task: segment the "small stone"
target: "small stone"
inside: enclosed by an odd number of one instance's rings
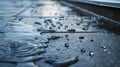
[[[81,23],[77,23],[75,24],[79,26],[80,24]]]
[[[57,24],[61,24],[61,22],[57,22]]]
[[[64,25],[60,22],[57,22],[58,25],[62,26]]]
[[[36,37],[35,36],[35,40],[38,40],[40,38]]]
[[[63,24],[60,24],[60,26],[63,26]]]
[[[49,24],[47,23],[52,23],[52,20],[50,19],[48,19],[43,22],[46,23]]]
[[[74,29],[69,29],[66,31],[71,32],[76,32],[76,30]]]
[[[69,47],[69,43],[65,43],[65,47],[68,48]]]
[[[94,40],[92,39],[89,41],[94,42]]]
[[[20,21],[24,18],[19,18],[19,22]]]
[[[69,28],[67,27],[69,26],[65,25],[65,29]]]
[[[82,48],[81,51],[81,53],[85,53],[86,52],[85,48]]]
[[[53,27],[57,27],[53,24],[52,25]]]
[[[68,28],[67,24],[64,29],[66,30]]]
[[[67,24],[65,27],[66,28],[68,28]]]
[[[93,57],[94,55],[93,51],[92,53],[91,51],[89,54],[90,57]]]
[[[52,30],[54,28],[50,27],[49,26],[49,30]]]
[[[60,36],[51,36],[51,37],[47,39],[49,40],[55,40],[61,38]]]
[[[65,37],[68,38],[69,36],[70,35],[66,34]]]
[[[82,40],[79,41],[82,42]]]
[[[61,27],[58,27],[59,30]]]
[[[106,46],[102,45],[100,46],[104,49],[106,49]]]
[[[81,28],[84,30],[88,30],[88,28]]]
[[[58,51],[60,51],[60,48],[58,47],[55,49]]]
[[[37,10],[32,10],[31,13],[33,14],[37,13]]]
[[[40,32],[41,30],[42,29],[37,29],[37,32]]]
[[[82,36],[80,37],[79,38],[79,39],[83,39],[86,38]]]
[[[39,22],[34,22],[35,24],[40,25],[42,24]]]

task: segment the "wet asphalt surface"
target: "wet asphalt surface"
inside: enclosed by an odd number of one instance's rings
[[[12,0],[8,0],[2,1],[0,0],[0,67],[119,67],[120,65],[120,60],[119,56],[120,56],[119,52],[120,48],[119,47],[120,41],[120,37],[119,35],[107,30],[104,28],[98,27],[102,24],[101,18],[93,15],[82,12],[76,8],[65,4],[64,3],[63,1],[42,1],[37,0],[33,1],[29,0],[21,0],[23,1],[17,0],[18,1]]]

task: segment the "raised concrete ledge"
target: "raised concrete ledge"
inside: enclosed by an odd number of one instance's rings
[[[102,6],[111,7],[116,8],[120,8],[120,1],[103,1],[99,0],[101,1],[97,0],[67,0],[67,1],[80,2],[92,4]]]
[[[103,16],[112,20],[116,21],[120,23],[120,8],[111,7],[109,6],[110,7],[104,6],[100,6],[92,3],[92,1],[84,0],[85,1],[81,0],[83,1],[79,0],[66,0],[66,2],[77,6],[92,12],[101,16]]]

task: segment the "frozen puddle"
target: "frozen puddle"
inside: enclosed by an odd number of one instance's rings
[[[65,58],[68,60],[63,59],[65,60],[63,62],[56,59],[51,58],[51,60],[49,60],[50,55],[52,56],[52,53],[49,55],[46,55],[46,49],[49,46],[45,43],[50,41],[48,40],[53,38],[54,41],[54,38],[56,39],[56,37],[51,37],[52,38],[47,39],[47,36],[46,38],[41,36],[40,32],[37,32],[36,26],[35,26],[32,24],[25,23],[18,21],[6,21],[4,20],[2,21],[7,23],[2,25],[4,25],[4,27],[1,31],[4,33],[1,33],[0,44],[0,62],[4,62],[15,63],[13,62],[17,63],[17,66],[15,67],[27,67],[25,66],[32,67],[36,67],[36,65],[32,62],[37,61],[42,59],[46,59],[46,61],[45,62],[53,66],[54,67],[58,66],[61,67],[67,67],[77,62],[78,61],[78,57],[69,58]],[[46,56],[44,56],[44,52],[45,54]],[[66,54],[65,56],[67,56]]]
[[[42,58],[44,57],[41,57],[38,55],[46,52],[46,45],[40,42],[43,42],[48,41],[42,38],[41,37],[39,33],[37,33],[35,27],[32,25],[26,24],[22,22],[11,22],[3,20],[0,22],[2,22],[1,27],[1,31],[5,33],[1,33],[0,44],[0,61],[7,62],[26,62],[31,61]],[[39,40],[38,40],[35,38],[39,38]],[[36,55],[38,56],[35,56]]]

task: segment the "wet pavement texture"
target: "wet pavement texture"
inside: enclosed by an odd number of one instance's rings
[[[114,33],[103,28],[99,27],[100,26],[102,22],[100,21],[101,19],[100,17],[89,14],[82,12],[76,8],[74,7],[70,7],[70,6],[63,3],[63,1],[53,1],[33,0],[35,1],[29,0],[21,0],[23,1],[17,0],[8,0],[2,1],[0,0],[0,67],[119,67],[120,65],[120,57],[119,59],[120,53],[119,54],[120,48],[119,47],[120,41],[120,35]]]

